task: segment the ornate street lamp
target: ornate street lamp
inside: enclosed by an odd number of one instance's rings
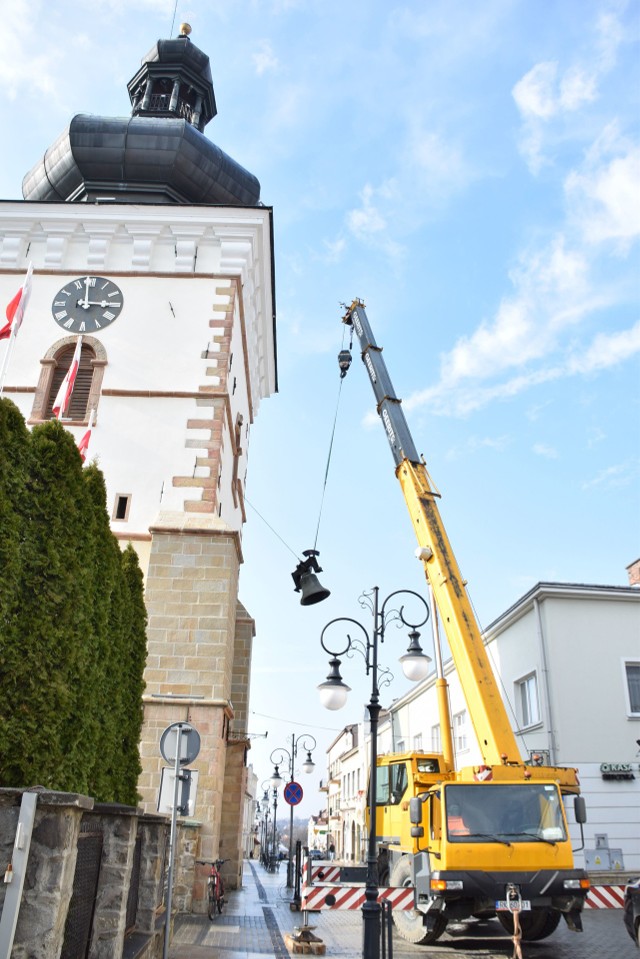
[[[302,749],[306,751],[307,755],[305,760],[302,764],[302,768],[305,773],[310,774],[316,766],[311,757],[311,752],[317,745],[315,738],[309,734],[302,734],[296,738],[292,733],[290,750],[279,746],[271,753],[270,761],[274,763],[274,770],[271,780],[272,786],[280,787],[284,783],[278,767],[287,759],[289,763],[289,782],[293,782],[295,778],[295,763],[299,745],[302,744]],[[291,888],[293,884],[293,821],[294,805],[290,804],[289,849],[287,871],[287,888]]]
[[[371,674],[372,680],[371,698],[368,704],[371,740],[369,790],[369,829],[365,901],[362,908],[363,918],[363,959],[380,959],[380,912],[377,861],[376,811],[377,773],[377,735],[380,710],[379,685],[388,684],[392,677],[388,669],[380,669],[378,665],[378,644],[384,642],[386,627],[392,622],[408,627],[410,643],[406,653],[400,658],[405,676],[415,682],[427,677],[430,660],[420,646],[417,628],[427,622],[430,610],[423,597],[411,590],[397,590],[388,595],[380,608],[378,586],[360,596],[360,605],[371,610],[373,617],[372,638],[358,620],[342,617],[332,620],[324,627],[320,638],[321,646],[330,656],[330,671],[325,682],[318,686],[322,704],[333,711],[345,705],[350,688],[344,682],[340,673],[341,656],[351,656],[355,650],[364,658],[367,675]],[[345,647],[337,650],[331,649],[325,642],[325,632],[336,623],[350,623],[358,627],[365,639],[353,638],[347,633]],[[404,607],[387,610],[387,603],[398,595],[409,595],[418,599],[424,608],[424,617],[414,624],[405,618]]]

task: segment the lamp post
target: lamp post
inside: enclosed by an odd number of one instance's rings
[[[277,854],[277,820],[276,816],[277,808],[277,786],[273,786],[272,792],[273,802],[273,832],[272,849],[270,863],[270,871],[275,870],[275,861]]]
[[[268,828],[270,808],[270,804],[268,788],[270,784],[270,780],[265,780],[260,787],[263,791],[261,803],[262,816],[261,833],[261,861],[264,867],[268,867],[269,861],[268,847],[269,845],[269,832]]]
[[[366,887],[363,908],[363,959],[380,959],[380,910],[377,865],[376,806],[377,780],[377,735],[380,710],[379,686],[391,682],[391,675],[388,669],[378,669],[378,644],[384,642],[386,627],[392,622],[409,627],[409,646],[406,653],[400,658],[405,676],[412,681],[419,681],[427,677],[430,658],[424,654],[420,645],[417,628],[427,622],[430,608],[419,593],[404,589],[391,592],[380,605],[378,586],[360,596],[360,605],[373,613],[372,635],[356,620],[345,617],[334,619],[325,626],[320,637],[321,646],[330,656],[330,671],[325,682],[318,687],[322,704],[328,709],[337,710],[345,704],[350,688],[344,683],[340,674],[341,656],[351,656],[357,650],[365,661],[367,675],[371,674],[371,696],[368,705],[370,728],[369,825]],[[336,623],[350,623],[357,626],[365,640],[346,635],[346,646],[338,650],[331,649],[325,642],[325,632]],[[424,617],[414,624],[405,618],[403,605],[399,609],[387,608],[389,601],[398,595],[409,595],[418,599],[424,608]]]
[[[295,760],[297,756],[298,747],[302,742],[302,749],[307,751],[307,756],[302,765],[303,772],[310,774],[315,767],[311,754],[312,750],[316,748],[317,744],[315,738],[310,734],[302,734],[296,738],[292,733],[290,750],[278,746],[271,754],[270,761],[274,763],[274,771],[271,781],[272,785],[282,785],[283,779],[279,772],[279,767],[287,757],[289,764],[289,782],[293,782],[295,778]],[[287,888],[291,888],[293,884],[293,828],[294,806],[291,802],[290,810],[289,847],[287,871]]]

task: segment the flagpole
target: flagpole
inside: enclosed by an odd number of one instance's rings
[[[11,327],[11,331],[7,348],[3,362],[2,370],[0,373],[0,398],[3,395],[4,385],[6,375],[17,332],[17,328],[14,322]]]
[[[25,278],[19,292],[19,299],[17,295],[7,308],[7,318],[11,324],[9,339],[0,375],[0,398],[3,393],[5,380],[10,357],[13,350],[14,342],[20,327],[24,318],[24,314],[31,294],[31,289],[33,269],[33,263],[29,261]],[[11,311],[13,304],[17,299],[16,307]]]

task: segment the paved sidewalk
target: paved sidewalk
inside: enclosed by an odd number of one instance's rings
[[[223,913],[212,921],[205,916],[183,915],[176,917],[173,937],[168,959],[262,959],[266,956],[276,959],[290,959],[283,936],[292,933],[303,922],[303,914],[289,909],[293,891],[286,888],[286,863],[280,872],[269,873],[256,861],[244,860],[243,889],[228,892]],[[340,952],[332,952],[336,957]]]
[[[242,889],[228,892],[223,914],[211,921],[205,916],[182,915],[177,917],[168,959],[290,959],[284,937],[295,932],[304,920],[304,913],[289,910],[293,891],[286,888],[286,869],[270,874],[257,862],[245,859]],[[622,959],[639,955],[622,924],[622,909],[594,909],[583,913],[585,932],[579,935],[569,932],[563,922],[552,937],[542,942],[523,944],[523,959]],[[512,941],[495,922],[451,925],[437,944],[428,947],[412,945],[394,935],[394,959],[412,959],[432,957],[455,959],[513,959]],[[326,946],[326,956],[332,959],[362,959],[362,916],[360,911],[332,910],[310,915],[309,922]]]

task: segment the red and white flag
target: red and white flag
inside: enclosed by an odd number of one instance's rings
[[[26,276],[22,286],[6,307],[6,317],[8,322],[0,329],[0,340],[16,335],[21,325],[31,292],[32,273],[33,271],[32,263],[29,263]]]
[[[83,463],[86,462],[85,461],[93,427],[94,410],[92,409],[89,417],[88,428],[80,440],[77,446],[79,452]]]
[[[53,414],[59,419],[63,418],[64,413],[68,406],[72,393],[80,361],[82,344],[82,335],[78,338],[71,364],[56,396],[52,409]]]

